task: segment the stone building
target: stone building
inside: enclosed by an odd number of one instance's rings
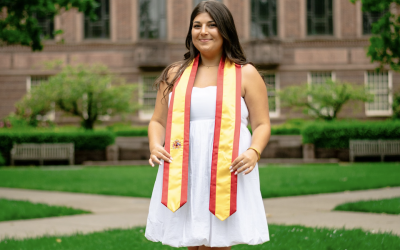
[[[271,119],[272,123],[283,123],[286,119],[306,117],[300,112],[290,112],[281,106],[275,92],[287,86],[302,83],[317,84],[329,78],[367,86],[376,94],[374,103],[360,105],[355,109],[351,103],[345,106],[338,116],[362,119],[384,119],[392,114],[391,106],[393,94],[400,91],[400,74],[388,70],[382,73],[373,73],[376,64],[371,64],[365,53],[371,31],[371,23],[379,18],[380,13],[362,13],[360,2],[353,4],[346,0],[220,0],[230,9],[234,17],[240,39],[249,60],[253,62],[261,69],[266,70],[265,81],[271,85],[268,87]],[[29,47],[15,46],[0,47],[0,120],[15,109],[14,104],[33,87],[57,71],[42,69],[42,61],[58,59],[66,64],[89,63],[99,62],[105,64],[114,72],[126,78],[128,82],[139,83],[138,98],[143,107],[138,113],[131,116],[132,124],[146,124],[151,116],[154,106],[155,92],[151,87],[154,80],[165,66],[172,62],[182,59],[185,52],[184,40],[188,31],[190,13],[199,0],[99,0],[102,6],[98,9],[99,21],[93,22],[75,10],[64,12],[52,20],[39,20],[45,33],[50,34],[55,30],[62,29],[64,33],[46,41],[42,52],[31,52]],[[75,119],[57,113],[48,115],[48,119],[54,119],[58,124],[76,123]]]

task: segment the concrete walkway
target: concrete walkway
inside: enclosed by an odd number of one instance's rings
[[[148,211],[149,199],[73,193],[6,188],[0,188],[0,198],[20,200],[26,200],[54,205],[67,206],[91,211],[94,214],[89,214],[27,220],[0,222],[0,240],[6,237],[21,238],[33,237],[45,235],[63,235],[78,232],[86,233],[115,228],[126,228],[145,225]],[[292,225],[296,224],[315,227],[344,228],[361,228],[375,232],[391,232],[400,235],[400,215],[385,215],[365,213],[341,212],[330,211],[337,205],[345,202],[372,199],[378,199],[400,197],[400,188],[386,188],[373,190],[302,196],[265,199],[264,203],[269,223]]]

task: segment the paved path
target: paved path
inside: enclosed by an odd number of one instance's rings
[[[0,198],[5,198],[19,200],[26,200],[54,205],[60,205],[92,211],[94,214],[89,214],[4,222],[0,222],[0,239],[7,237],[21,238],[41,236],[46,234],[51,235],[71,234],[78,231],[86,233],[114,228],[126,228],[145,225],[148,211],[149,199],[73,193],[6,188],[0,188]],[[361,228],[375,232],[381,231],[394,233],[400,236],[400,215],[384,215],[364,213],[340,212],[330,211],[337,205],[345,202],[366,199],[378,199],[396,197],[400,197],[400,188],[386,188],[366,191],[343,192],[339,193],[265,199],[264,203],[269,223],[290,225],[297,224],[308,226],[312,226],[336,228]]]

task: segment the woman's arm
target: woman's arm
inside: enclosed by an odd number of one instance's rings
[[[268,98],[266,85],[257,70],[250,64],[242,66],[242,90],[244,93],[244,98],[249,111],[250,124],[253,132],[251,146],[261,153],[266,146],[270,138],[271,132],[269,113]],[[246,170],[244,174],[248,174],[253,170],[258,159],[258,155],[253,149],[249,149],[235,159],[232,164],[232,172],[236,170],[237,174]]]
[[[148,129],[148,133],[150,154],[149,164],[154,167],[154,163],[160,164],[160,160],[170,161],[172,160],[170,154],[166,151],[164,147],[166,127],[167,122],[168,110],[168,101],[169,97],[167,94],[166,98],[163,98],[164,90],[168,87],[166,83],[162,82],[158,90],[157,94],[155,107],[153,115],[149,123]],[[168,82],[175,76],[177,68],[171,68],[171,72],[168,77]]]

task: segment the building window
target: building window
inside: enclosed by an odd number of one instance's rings
[[[29,76],[27,80],[27,92],[30,92],[30,90],[36,87],[42,83],[47,81],[49,77],[50,76]]]
[[[139,113],[139,118],[143,120],[147,120],[150,119],[154,111],[157,94],[157,90],[153,88],[153,84],[160,74],[161,73],[146,73],[148,74],[143,74],[140,78],[140,89],[139,87],[140,93],[140,97],[139,102],[141,106],[141,109]]]
[[[89,16],[85,16],[84,26],[84,30],[85,38],[87,39],[106,38],[110,38],[110,5],[109,0],[98,0],[99,4],[99,6],[95,11],[95,12],[97,16],[97,20],[92,22]]]
[[[139,30],[141,39],[162,39],[166,38],[166,4],[165,0],[139,0]]]
[[[252,37],[256,38],[260,38],[273,37],[277,35],[277,0],[251,0],[251,31]]]
[[[41,36],[44,38],[54,39],[54,18],[46,15],[41,15],[34,13],[33,15],[36,19],[38,22],[38,26],[41,28],[42,32]]]
[[[387,11],[384,11],[380,12],[363,12],[363,34],[365,35],[372,34],[372,27],[373,23],[377,22],[386,12]]]
[[[279,105],[279,97],[277,96],[277,92],[279,89],[279,84],[277,74],[271,73],[267,73],[269,74],[264,74],[264,80],[266,84],[267,87],[268,97],[269,113],[271,118],[278,117],[280,112]]]
[[[307,31],[308,35],[333,35],[333,17],[332,4],[332,0],[307,0]]]
[[[366,104],[366,116],[388,116],[392,115],[392,95],[391,91],[392,87],[392,77],[391,72],[385,71],[383,72],[369,71],[365,73],[365,83],[367,90],[374,94],[374,101]]]
[[[334,75],[332,72],[328,71],[323,71],[319,72],[311,72],[309,73],[308,82],[310,84],[322,84],[326,83],[327,80],[334,80]]]
[[[28,93],[33,89],[48,80],[49,76],[29,76],[28,78],[27,76],[26,85],[27,91]],[[46,114],[42,115],[37,115],[36,119],[40,121],[54,121],[55,119],[55,103],[51,103],[52,107],[51,111]]]

